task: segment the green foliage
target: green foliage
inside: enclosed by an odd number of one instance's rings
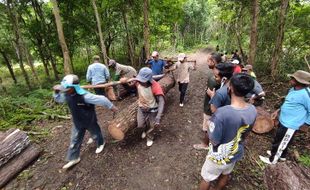
[[[42,89],[38,89],[40,90],[35,90],[29,93],[25,96],[17,96],[19,95],[11,96],[0,96],[0,131],[5,130],[9,128],[20,128],[27,131],[35,131],[39,129],[36,127],[36,123],[43,120],[55,119],[55,115],[67,115],[68,112],[65,106],[61,105],[57,105],[52,98],[52,94],[50,90]]]
[[[301,163],[305,166],[308,167],[310,167],[310,155],[307,154],[305,155],[300,156],[299,161]]]

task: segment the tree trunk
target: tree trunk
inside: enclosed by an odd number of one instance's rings
[[[289,0],[281,0],[281,5],[279,15],[279,21],[277,37],[275,46],[272,54],[271,63],[271,73],[273,78],[275,78],[277,71],[278,62],[282,49],[282,45],[284,37],[284,33],[285,19],[289,4]]]
[[[267,189],[274,190],[304,190],[309,189],[310,183],[310,169],[306,167],[303,167],[293,162],[290,162],[286,161],[288,162],[283,162],[272,165],[268,165],[265,170],[264,174],[264,181],[266,185]]]
[[[35,146],[31,145],[24,150],[6,163],[5,165],[0,168],[0,188],[4,187],[4,185],[5,185],[26,167],[30,165],[33,161],[37,159],[40,153],[40,149],[39,151]]]
[[[2,51],[0,51],[3,57],[9,71],[11,76],[14,81],[15,84],[17,84],[17,80],[15,76],[14,71],[8,57],[7,56],[5,52],[1,50]]]
[[[33,75],[36,80],[37,83],[40,84],[40,81],[34,66],[33,61],[32,55],[30,53],[28,49],[23,40],[22,38],[21,41],[23,43],[21,43],[24,54],[25,54],[28,65],[30,68]]]
[[[126,32],[126,37],[128,46],[129,54],[130,61],[132,66],[135,67],[136,67],[134,54],[134,50],[132,42],[130,30],[129,32],[128,27],[128,21],[126,11],[126,8],[124,8],[125,10],[122,11],[124,24]]]
[[[14,3],[13,5],[12,1],[7,1],[7,8],[12,25],[15,37],[14,46],[16,51],[17,57],[19,61],[19,65],[26,83],[26,84],[30,91],[31,90],[31,86],[28,75],[24,67],[23,60],[22,55],[23,57],[23,54],[21,44],[22,44],[21,39],[21,34],[19,28],[19,24],[18,20],[17,15],[14,9]]]
[[[6,163],[12,158],[23,150],[29,145],[30,141],[26,133],[17,129],[11,129],[4,134],[4,139],[0,140],[0,167],[4,165]]]
[[[137,125],[137,116],[138,100],[130,105],[125,109],[119,112],[115,119],[110,122],[108,129],[112,137],[118,140],[123,140],[125,136],[126,133],[131,129],[135,128]],[[166,94],[175,84],[175,80],[171,74],[166,74],[159,82],[165,93]]]
[[[96,18],[98,31],[100,40],[101,51],[103,58],[103,60],[104,64],[108,65],[108,60],[107,56],[106,49],[104,42],[104,40],[101,28],[101,22],[98,11],[96,4],[96,0],[92,0],[92,4],[94,9]]]
[[[144,22],[144,28],[143,32],[144,40],[144,46],[147,60],[150,56],[150,43],[149,34],[150,36],[149,27],[149,0],[144,0],[143,8]]]
[[[252,17],[251,30],[250,39],[249,56],[248,63],[252,65],[256,64],[255,63],[255,59],[257,44],[258,35],[257,34],[257,27],[259,12],[259,0],[253,0],[252,9]]]
[[[59,42],[61,46],[62,51],[64,60],[64,70],[65,74],[69,74],[73,73],[73,68],[72,66],[70,57],[68,48],[66,43],[65,38],[63,31],[63,27],[61,21],[60,12],[58,7],[57,0],[51,0],[53,7],[53,12],[55,19],[57,30],[58,34]]]

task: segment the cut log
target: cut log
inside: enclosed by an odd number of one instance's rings
[[[2,135],[1,134],[0,153],[0,167],[6,163],[12,158],[16,155],[18,154],[29,145],[30,141],[26,133],[17,129],[11,129]]]
[[[258,106],[257,108],[256,106],[257,112],[257,116],[256,121],[252,129],[253,132],[260,134],[267,133],[273,129],[274,127],[274,123],[272,119],[271,118],[271,114],[262,108],[263,107]]]
[[[269,190],[304,190],[309,189],[310,185],[310,169],[308,168],[304,168],[300,166],[296,163],[290,162],[282,162],[274,165],[268,165],[265,170],[264,180],[265,184]]]
[[[111,136],[117,140],[123,140],[127,131],[136,127],[137,125],[137,115],[138,101],[136,101],[125,109],[124,109],[118,113],[115,119],[110,122],[108,129]],[[165,95],[175,84],[175,80],[172,74],[166,74],[160,81],[159,79],[159,83],[164,91]]]
[[[40,153],[40,152],[37,148],[32,145],[30,145],[19,154],[12,159],[11,159],[4,165],[0,168],[0,188],[1,188],[6,184],[20,172],[26,167],[30,164],[36,159],[37,159]]]

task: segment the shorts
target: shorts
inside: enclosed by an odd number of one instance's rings
[[[232,172],[236,162],[234,162],[224,165],[219,165],[207,158],[206,159],[202,168],[201,173],[202,178],[207,182],[210,182],[216,180],[221,174],[226,175],[230,174]]]
[[[208,127],[209,125],[209,121],[211,117],[211,116],[208,115],[204,113],[203,116],[203,121],[202,130],[206,132],[207,132]]]

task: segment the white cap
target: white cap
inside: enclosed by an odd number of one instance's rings
[[[185,57],[186,59],[186,54],[184,53],[180,53],[178,56],[178,61],[184,61]]]
[[[235,59],[231,62],[234,64],[239,64],[239,60]]]
[[[153,51],[151,55],[153,57],[155,57],[159,55],[160,54],[156,51]]]

